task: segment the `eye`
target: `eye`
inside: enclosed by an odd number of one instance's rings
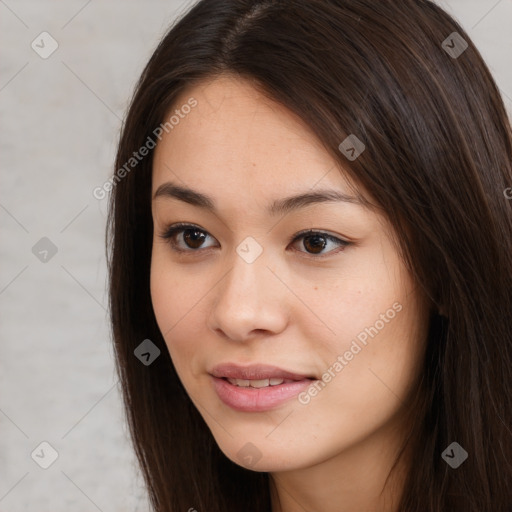
[[[196,226],[188,224],[179,223],[171,226],[158,236],[168,241],[174,251],[183,253],[186,252],[199,252],[195,249],[199,249],[206,238],[210,235],[205,231]],[[183,233],[183,239],[186,245],[185,248],[179,246],[176,241],[177,235]]]
[[[351,243],[347,241],[326,233],[309,229],[310,230],[303,231],[293,237],[290,242],[295,243],[303,239],[302,245],[307,249],[306,256],[308,257],[312,257],[316,259],[322,258],[327,256],[331,256],[334,250],[329,251],[324,254],[320,254],[326,247],[330,243],[334,244],[340,247],[340,249],[334,253],[337,253],[341,251]],[[319,254],[321,256],[315,256]]]
[[[199,249],[208,249],[212,247],[202,245],[207,238],[211,236],[207,232],[196,226],[189,224],[179,223],[170,226],[162,233],[158,236],[168,241],[174,251],[181,253],[200,253]],[[351,243],[350,242],[320,231],[310,229],[294,235],[290,241],[292,245],[303,239],[303,246],[306,250],[306,256],[317,259],[332,255],[333,249],[324,255],[320,253],[327,247],[329,243],[334,244],[340,247],[339,252]],[[180,234],[184,234],[181,240],[185,243],[185,247],[179,244],[176,240]]]

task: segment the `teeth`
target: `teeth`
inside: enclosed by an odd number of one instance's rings
[[[278,385],[284,383],[295,382],[292,380],[285,379],[279,378],[274,378],[258,380],[234,379],[228,378],[227,380],[233,385],[241,387],[247,387],[260,388]]]

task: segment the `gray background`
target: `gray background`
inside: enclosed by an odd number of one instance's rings
[[[107,300],[104,240],[107,200],[96,200],[91,192],[111,175],[120,126],[134,85],[153,49],[175,17],[192,5],[193,1],[122,1],[116,0],[30,1],[0,0],[0,110],[2,117],[0,144],[1,170],[0,181],[0,512],[36,511],[41,512],[87,511],[118,512],[150,510],[128,439],[114,367],[106,308]],[[488,63],[510,112],[512,112],[512,68],[509,63],[512,47],[512,0],[452,0],[438,2],[463,25]],[[60,46],[51,56],[44,60],[30,46],[44,30],[50,33]],[[39,444],[45,440],[59,453],[56,461],[45,470],[37,464],[51,461],[51,450]],[[42,238],[46,236],[57,249],[56,254],[40,252],[48,248]]]

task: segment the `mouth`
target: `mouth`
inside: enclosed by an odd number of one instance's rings
[[[243,366],[232,363],[223,363],[214,367],[209,373],[214,377],[228,380],[234,385],[238,385],[242,387],[264,387],[278,385],[284,383],[308,380],[316,380],[315,376],[306,374],[302,374],[280,368],[276,366],[261,364],[255,364],[247,366]]]
[[[272,366],[264,365],[240,366],[232,364],[227,364],[214,367],[210,373],[215,391],[222,402],[237,411],[246,412],[260,412],[275,408],[290,400],[310,385],[313,381],[318,380],[313,376],[304,375]]]
[[[280,378],[258,379],[235,379],[223,377],[222,379],[226,381],[235,386],[247,388],[255,388],[259,389],[262,388],[278,386],[284,384],[299,382],[303,380],[314,380],[312,379],[306,378],[298,380]]]

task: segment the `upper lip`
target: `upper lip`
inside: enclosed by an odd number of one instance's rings
[[[210,373],[213,377],[252,380],[261,380],[273,378],[279,378],[291,380],[295,380],[314,379],[314,377],[285,370],[275,366],[263,364],[255,364],[244,366],[233,363],[224,363],[215,366]]]

